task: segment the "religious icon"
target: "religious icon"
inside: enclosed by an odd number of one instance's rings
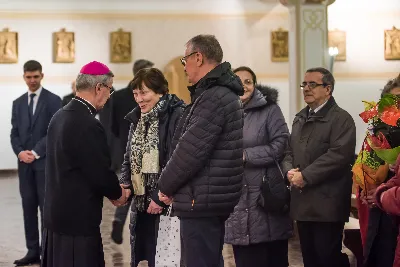
[[[72,32],[67,32],[64,28],[57,32],[53,33],[53,61],[56,63],[73,63],[75,60],[75,44],[74,33]]]
[[[346,47],[346,33],[345,31],[333,30],[334,31],[329,31],[328,36],[328,46],[331,47],[336,47],[338,50],[338,54],[335,59],[335,61],[346,61],[346,54],[347,56]]]
[[[385,44],[384,49],[385,60],[400,60],[400,30],[393,26],[393,30],[385,30],[385,38],[384,40]]]
[[[0,63],[17,63],[18,61],[18,33],[16,32],[10,32],[8,28],[5,28],[4,30],[0,32]]]
[[[289,53],[289,42],[288,40],[289,36],[289,32],[280,28],[276,31],[272,31],[271,34],[271,58],[272,62],[286,62],[288,61]]]
[[[120,28],[118,31],[110,33],[110,61],[113,63],[130,63],[132,60],[132,49],[131,32],[125,32]]]

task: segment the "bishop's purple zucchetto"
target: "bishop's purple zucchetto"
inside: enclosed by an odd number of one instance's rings
[[[104,64],[96,61],[93,61],[83,66],[80,71],[81,74],[94,75],[103,75],[107,74],[111,72],[109,68]]]

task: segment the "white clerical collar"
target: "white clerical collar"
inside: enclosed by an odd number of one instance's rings
[[[34,92],[28,89],[28,96],[32,94],[35,94],[37,98],[36,99],[38,99],[38,96],[39,98],[41,92],[43,88],[44,87],[40,86],[39,89],[38,89]]]

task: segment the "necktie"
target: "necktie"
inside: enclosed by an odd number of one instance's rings
[[[33,111],[34,103],[34,98],[36,95],[37,94],[33,93],[29,95],[30,97],[29,108],[29,113],[32,118],[34,113]]]
[[[312,110],[309,111],[308,119],[311,119],[309,118],[315,114],[316,113]]]

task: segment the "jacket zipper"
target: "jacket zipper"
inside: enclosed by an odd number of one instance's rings
[[[189,184],[190,191],[190,195],[192,199],[191,207],[191,211],[192,211],[194,210],[195,200],[192,186],[190,185]]]

